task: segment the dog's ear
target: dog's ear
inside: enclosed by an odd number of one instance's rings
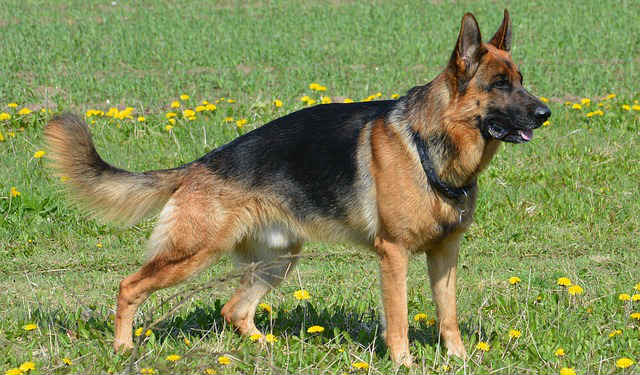
[[[511,47],[511,21],[509,16],[509,12],[505,8],[503,20],[501,25],[489,43],[498,48],[506,51],[510,51]]]
[[[485,51],[485,47],[483,47],[481,35],[478,24],[474,16],[470,13],[466,13],[462,19],[461,26],[457,42],[449,64],[451,69],[454,71],[459,80],[465,81],[470,79],[475,73],[479,64],[480,59]]]

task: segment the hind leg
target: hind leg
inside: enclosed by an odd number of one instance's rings
[[[261,333],[255,326],[254,319],[256,308],[260,301],[270,290],[278,285],[288,275],[295,265],[302,246],[301,242],[286,243],[286,246],[275,246],[267,241],[248,240],[236,252],[240,259],[239,265],[247,268],[247,272],[244,277],[240,286],[234,293],[230,300],[226,303],[221,312],[225,319],[238,329],[239,333],[246,335]]]
[[[148,246],[152,256],[138,271],[121,281],[117,304],[114,349],[133,347],[132,332],[132,324],[137,309],[152,292],[178,284],[207,267],[225,251],[233,248],[237,242],[236,235],[238,227],[223,211],[217,208],[220,205],[206,194],[196,191],[186,189],[175,193],[173,198],[165,205],[149,241]]]
[[[211,264],[215,256],[215,252],[202,250],[189,256],[178,259],[172,259],[160,254],[141,267],[141,269],[123,280],[120,284],[120,289],[117,302],[117,309],[115,323],[115,334],[114,347],[116,351],[133,347],[132,332],[132,327],[135,314],[139,305],[143,303],[153,291],[174,285],[186,279]]]

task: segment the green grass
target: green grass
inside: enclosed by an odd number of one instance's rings
[[[147,119],[144,123],[101,117],[91,126],[99,152],[116,166],[138,171],[175,166],[191,160],[257,126],[302,107],[301,95],[347,97],[358,100],[381,91],[383,99],[429,81],[441,70],[450,55],[464,11],[476,14],[486,40],[496,30],[507,4],[514,22],[514,56],[532,93],[551,98],[552,124],[539,130],[529,145],[505,145],[480,180],[480,194],[474,223],[465,237],[459,261],[458,310],[465,346],[473,354],[467,363],[444,356],[435,326],[411,320],[411,350],[417,360],[414,368],[398,372],[558,373],[561,367],[573,367],[580,373],[637,372],[640,368],[616,369],[615,361],[624,356],[640,362],[640,323],[629,316],[640,309],[640,302],[619,302],[619,293],[640,293],[632,289],[640,280],[639,239],[640,111],[621,109],[639,99],[640,3],[635,1],[527,2],[423,2],[182,1],[98,2],[8,0],[0,10],[0,32],[3,36],[0,52],[0,111],[12,114],[12,120],[0,121],[0,161],[0,372],[33,360],[37,373],[122,372],[129,368],[132,356],[112,354],[113,312],[119,280],[142,265],[144,244],[154,223],[148,220],[126,230],[91,220],[68,203],[43,160],[32,157],[42,147],[42,128],[49,115],[38,109],[85,111],[130,106]],[[177,312],[159,324],[141,346],[132,371],[150,367],[161,373],[241,372],[246,373],[389,373],[395,371],[381,338],[376,256],[354,246],[311,243],[293,276],[266,298],[274,313],[258,312],[257,326],[279,338],[275,344],[262,346],[234,334],[219,315],[235,283],[215,283],[233,270],[227,257],[184,286],[155,293],[141,308],[136,327],[182,303]],[[423,257],[414,257],[410,270],[409,314],[435,315]],[[192,96],[181,108],[192,108],[203,99],[235,98],[235,103],[218,102],[215,113],[200,113],[193,123],[179,118],[171,132],[165,130],[170,102],[184,92]],[[215,286],[184,300],[164,301],[176,292],[209,283]],[[564,275],[584,288],[583,295],[571,296],[555,281]],[[578,111],[563,103],[587,97],[593,102]],[[308,302],[294,300],[293,291],[304,288],[312,294]],[[324,94],[313,93],[307,86],[314,81],[329,87]],[[474,350],[477,341],[488,341],[492,348],[484,354]],[[326,328],[322,334],[306,334],[307,327],[317,324]],[[223,118],[249,119],[241,129]],[[509,328],[523,331],[520,339],[508,340]],[[369,370],[354,370],[355,361],[369,362]],[[217,363],[220,354],[233,358],[230,366]],[[24,105],[37,112],[23,116],[15,115]],[[601,108],[605,115],[587,118],[585,113]],[[175,363],[164,360],[169,353],[184,357]],[[518,275],[523,282],[513,287],[506,280]],[[567,352],[561,359],[553,354],[559,346]],[[26,323],[37,323],[37,330],[24,331]],[[282,109],[273,107],[274,98],[284,101]],[[10,102],[20,103],[17,109],[5,107]],[[11,198],[12,186],[22,194]],[[600,101],[611,92],[618,97]],[[608,337],[617,328],[622,334]]]

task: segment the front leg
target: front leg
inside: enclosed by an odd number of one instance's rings
[[[466,358],[466,352],[461,337],[457,320],[456,301],[456,271],[458,256],[460,235],[444,241],[439,245],[431,249],[427,253],[427,258],[428,268],[433,297],[436,304],[439,327],[440,334],[448,350],[448,353],[462,358]]]
[[[385,318],[387,325],[385,339],[393,361],[397,364],[409,367],[412,365],[412,358],[409,352],[408,337],[407,277],[408,261],[408,254],[406,248],[396,243],[387,240],[378,236],[375,241],[375,247],[380,259],[381,284]]]

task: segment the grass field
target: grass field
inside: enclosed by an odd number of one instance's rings
[[[35,1],[5,0],[0,10],[0,161],[0,371],[8,373],[393,373],[559,373],[565,367],[580,373],[636,373],[640,371],[640,321],[631,315],[640,311],[639,198],[640,164],[640,2],[634,1],[418,1],[370,2],[332,1],[88,1]],[[272,312],[259,308],[256,325],[278,341],[264,345],[236,335],[221,319],[220,310],[235,284],[218,282],[234,273],[228,257],[184,285],[156,293],[143,305],[136,323],[137,329],[178,307],[141,339],[136,355],[112,353],[114,304],[119,281],[142,264],[152,219],[125,230],[89,218],[70,204],[47,168],[41,129],[53,112],[101,110],[88,118],[99,153],[115,166],[137,171],[177,166],[275,118],[306,106],[299,98],[342,100],[385,99],[431,80],[444,66],[453,48],[462,14],[474,12],[487,39],[497,29],[505,6],[511,11],[514,29],[513,55],[531,92],[549,99],[553,115],[549,125],[539,130],[530,144],[505,145],[479,181],[480,191],[475,221],[463,240],[458,273],[458,310],[463,339],[471,355],[467,362],[448,357],[439,343],[424,258],[415,256],[410,265],[409,300],[411,350],[417,361],[413,368],[394,369],[380,334],[380,310],[376,258],[372,252],[349,245],[309,244],[296,272],[265,300]],[[582,288],[581,294],[556,283],[563,276]],[[308,290],[309,300],[296,300],[294,291]],[[313,81],[326,86],[326,92],[309,89]],[[196,112],[203,99],[216,107]],[[324,333],[306,333],[312,325],[323,326]],[[476,347],[479,341],[489,344],[487,352]],[[211,288],[190,294],[193,289],[205,285]],[[624,369],[624,357],[634,362]],[[171,124],[167,112],[177,113]]]

